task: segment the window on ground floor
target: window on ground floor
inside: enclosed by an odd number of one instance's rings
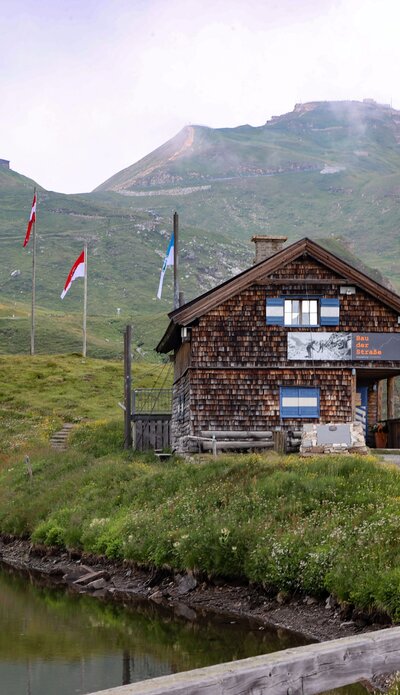
[[[280,387],[280,414],[281,418],[319,418],[320,414],[320,389],[309,387]]]

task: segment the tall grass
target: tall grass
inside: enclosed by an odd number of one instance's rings
[[[49,442],[50,436],[66,422],[75,423],[113,418],[122,419],[122,412],[118,405],[123,398],[123,361],[99,360],[89,358],[83,359],[80,355],[34,356],[0,356],[0,467],[8,466],[14,455],[31,454]],[[132,387],[152,387],[169,386],[171,373],[169,365],[153,364],[141,360],[133,362],[132,377]]]
[[[364,609],[386,611],[396,620],[400,619],[400,478],[396,469],[376,464],[372,457],[341,456],[316,458],[305,461],[295,456],[284,459],[274,455],[221,456],[216,460],[207,457],[195,464],[176,459],[160,464],[153,456],[121,452],[122,423],[117,420],[81,425],[72,437],[70,449],[64,454],[51,453],[45,448],[37,451],[33,461],[33,482],[29,481],[22,462],[16,459],[0,476],[0,529],[4,532],[30,536],[34,541],[141,563],[248,580],[259,583],[269,592],[311,593],[320,596],[331,593]]]
[[[221,456],[216,460],[206,457],[194,464],[174,458],[163,465],[151,455],[139,455],[122,451],[123,433],[122,413],[117,405],[123,390],[122,365],[118,362],[83,360],[78,355],[34,358],[0,357],[0,421],[2,436],[0,456],[0,531],[32,538],[37,542],[153,565],[242,579],[262,584],[267,592],[311,593],[320,596],[331,593],[364,609],[387,611],[396,620],[400,620],[400,477],[397,469],[377,464],[372,457],[339,456],[308,459],[259,455]],[[134,384],[150,387],[165,380],[164,366],[134,365]],[[76,423],[67,452],[58,453],[49,448],[49,436],[67,420]],[[29,453],[33,470],[33,481],[29,479],[23,459]]]

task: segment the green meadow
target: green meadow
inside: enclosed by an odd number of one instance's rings
[[[0,531],[63,549],[77,550],[149,566],[196,571],[206,575],[256,582],[270,595],[282,590],[290,595],[312,594],[321,598],[331,593],[341,600],[370,611],[381,610],[400,621],[400,475],[396,468],[377,463],[375,457],[338,456],[303,459],[296,456],[281,457],[275,454],[222,455],[216,460],[205,455],[191,462],[175,457],[162,464],[151,453],[143,454],[123,450],[123,417],[118,404],[124,392],[121,361],[82,359],[79,355],[19,357],[0,357],[0,416],[1,430],[0,479]],[[139,386],[165,385],[168,365],[134,364],[134,383]],[[76,423],[66,452],[54,451],[49,444],[49,437],[66,421]],[[29,454],[33,471],[32,481],[27,474],[24,458]]]

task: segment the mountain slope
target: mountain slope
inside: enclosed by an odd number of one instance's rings
[[[400,112],[368,100],[364,102],[315,102],[296,106],[293,112],[277,117],[259,127],[244,126],[228,129],[214,129],[194,125],[189,139],[187,129],[139,162],[115,175],[96,190],[112,190],[129,197],[136,203],[151,205],[160,214],[168,208],[177,208],[189,226],[206,228],[212,234],[224,233],[244,242],[254,233],[287,234],[290,242],[304,236],[333,238],[342,237],[353,247],[354,252],[370,265],[377,265],[400,289],[400,233]]]
[[[67,195],[38,189],[37,325],[36,338],[38,352],[78,352],[81,348],[82,299],[83,283],[77,280],[63,301],[59,297],[68,272],[86,240],[89,246],[88,355],[113,356],[122,354],[124,325],[132,322],[135,353],[138,357],[155,346],[167,322],[167,313],[172,307],[172,271],[168,269],[161,302],[155,299],[162,262],[171,232],[173,210],[180,214],[180,265],[181,287],[188,301],[252,264],[253,250],[249,240],[254,233],[285,235],[292,241],[307,235],[353,263],[377,267],[400,291],[400,187],[399,112],[371,103],[348,102],[340,103],[317,102],[298,106],[290,113],[273,119],[263,126],[220,129],[191,126],[137,163],[114,176],[89,195]],[[0,268],[0,352],[28,352],[31,285],[31,245],[22,249],[34,182],[10,170],[0,168],[0,239],[3,259]]]
[[[133,323],[135,347],[148,350],[156,344],[167,319],[166,312],[172,308],[172,272],[167,272],[162,301],[156,300],[158,281],[172,226],[171,210],[161,216],[148,206],[134,207],[130,199],[113,194],[65,195],[38,189],[36,294],[37,314],[36,347],[39,353],[49,351],[68,352],[81,350],[82,303],[83,283],[76,281],[63,301],[59,297],[70,267],[82,249],[84,241],[88,241],[88,352],[102,357],[120,355],[123,349],[122,333],[127,322]],[[0,267],[0,352],[29,352],[32,244],[22,248],[32,197],[33,183],[13,171],[5,171],[0,182],[0,237],[3,261]],[[204,287],[209,288],[245,266],[248,251],[243,244],[231,245],[231,240],[223,234],[212,236],[186,225],[184,230],[185,240],[182,250],[182,279],[192,297]]]
[[[400,157],[397,146],[400,138],[400,112],[384,106],[368,102],[315,102],[296,106],[293,112],[274,118],[261,127],[244,126],[227,129],[214,129],[201,126],[187,126],[176,136],[137,163],[116,174],[95,190],[133,191],[138,189],[196,185],[232,178],[256,177],[287,172],[320,171],[325,169],[326,173],[352,168],[358,171],[379,171],[386,174],[397,173]]]

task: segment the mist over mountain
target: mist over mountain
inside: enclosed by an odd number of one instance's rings
[[[383,173],[395,173],[399,158],[393,159],[393,147],[397,148],[400,141],[400,112],[369,100],[362,102],[314,102],[296,105],[292,112],[274,117],[263,126],[255,127],[247,125],[226,129],[214,129],[196,125],[187,126],[173,138],[136,163],[113,176],[95,189],[129,193],[131,191],[210,184],[223,180],[268,176],[285,173],[314,171],[333,174],[348,170],[365,171],[379,170]]]

